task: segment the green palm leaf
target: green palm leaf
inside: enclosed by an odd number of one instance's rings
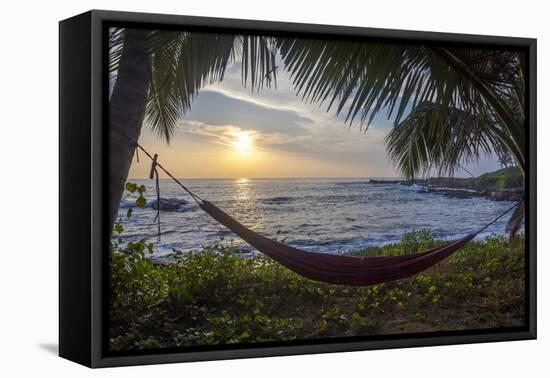
[[[269,37],[245,35],[168,31],[153,31],[146,44],[152,55],[151,82],[145,114],[145,124],[168,143],[176,128],[178,120],[190,109],[193,100],[204,86],[223,80],[226,68],[230,62],[240,62],[242,67],[242,76],[243,86],[249,84],[252,90],[276,85],[275,46],[274,38]],[[111,72],[116,73],[122,50],[124,38],[124,29],[111,29],[109,34],[110,42],[109,67]]]
[[[230,35],[225,35],[202,33],[164,32],[157,32],[151,37],[150,46],[152,53],[152,78],[146,110],[146,124],[168,143],[175,130],[178,120],[189,110],[193,100],[203,86],[214,81],[223,79],[224,72],[233,49],[234,37]]]
[[[476,161],[483,155],[489,155],[503,143],[493,131],[497,126],[487,127],[487,125],[495,122],[489,116],[475,115],[462,110],[445,108],[439,105],[428,103],[421,103],[403,121],[393,128],[386,137],[387,150],[390,157],[405,177],[413,179],[419,175],[428,173],[429,169],[436,168],[439,174],[447,174],[452,175],[461,164]]]
[[[422,46],[354,41],[302,39],[279,39],[278,44],[286,69],[290,74],[295,89],[301,96],[303,100],[326,105],[328,111],[336,105],[336,114],[343,114],[350,125],[358,118],[361,126],[366,129],[377,114],[384,111],[388,119],[392,119],[397,126],[409,111],[414,111],[421,104],[431,103],[437,105],[438,113],[451,115],[458,110],[483,119],[490,118],[494,128],[500,129],[501,139],[506,139],[506,147],[513,155],[520,167],[524,167],[525,161],[524,144],[524,119],[521,111],[524,95],[523,81],[518,70],[519,54],[515,52],[462,48],[450,49]],[[494,120],[498,120],[498,125],[494,126]],[[417,164],[428,164],[421,160]]]

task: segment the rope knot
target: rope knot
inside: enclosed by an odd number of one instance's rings
[[[159,176],[157,168],[158,164],[157,160],[159,155],[155,153],[152,159],[152,163],[150,172],[149,179],[155,179],[155,184],[157,199],[157,213],[155,218],[153,222],[156,222],[158,227],[157,234],[157,239],[159,243],[161,240],[161,229],[160,216],[161,200],[160,193]]]
[[[157,161],[158,157],[158,154],[154,154],[154,156],[152,160],[152,163],[150,172],[149,179],[154,179],[157,169],[157,165],[158,165]]]

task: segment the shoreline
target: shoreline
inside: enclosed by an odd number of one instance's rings
[[[452,184],[464,179],[444,179],[438,178],[436,179],[426,179],[416,180],[413,182],[405,180],[379,180],[373,179],[369,180],[369,184],[379,185],[396,184],[411,187],[416,185],[421,188],[417,192],[441,194],[453,198],[462,198],[466,199],[476,197],[481,197],[496,201],[502,201],[519,202],[524,196],[524,192],[523,188],[507,188],[503,189],[493,188],[477,188],[471,185],[457,186]]]
[[[171,253],[163,255],[154,255],[145,256],[146,259],[150,259],[153,264],[163,265],[168,266],[176,263],[186,256],[204,253],[206,249],[212,248],[207,253],[232,249],[237,257],[249,260],[266,258],[266,255],[256,250],[244,250],[239,248],[239,246],[218,244],[208,246],[204,246],[199,250],[190,250],[186,251],[174,249]],[[406,243],[408,238],[412,237],[413,243],[419,245],[423,243],[427,243],[435,245],[446,243],[450,239],[442,238],[437,238],[429,234],[423,234],[422,230],[416,230],[402,236],[401,238],[378,245],[372,245],[339,253],[328,253],[329,254],[336,254],[346,256],[379,256],[381,251],[388,249],[393,249]],[[486,234],[472,240],[469,244],[479,245],[488,243],[496,239],[507,236],[492,233]],[[408,253],[415,253],[420,252],[417,250],[412,250]],[[326,253],[328,252],[318,252],[308,251],[313,254],[318,253]],[[519,237],[524,237],[520,232]]]
[[[501,201],[520,202],[524,197],[524,178],[518,167],[506,167],[495,171],[486,173],[476,177],[467,178],[445,177],[430,177],[422,179],[410,180],[401,179],[395,180],[382,180],[372,179],[369,183],[378,184],[391,183],[409,186],[420,186],[423,192],[442,194],[450,197],[459,198],[465,198],[482,197],[497,201]]]

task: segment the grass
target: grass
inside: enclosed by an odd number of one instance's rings
[[[522,326],[525,320],[524,295],[524,238],[520,237],[510,240],[503,237],[489,237],[482,241],[471,243],[445,261],[414,277],[370,287],[352,287],[323,284],[303,278],[266,257],[241,258],[233,247],[211,246],[196,254],[175,251],[173,264],[157,264],[146,257],[153,247],[142,241],[123,245],[119,235],[113,238],[110,259],[111,270],[110,343],[111,350],[137,350],[141,349],[258,342],[350,336]],[[439,244],[427,231],[407,233],[400,243],[354,252],[358,255],[396,255],[419,251]],[[115,231],[122,233],[122,227],[118,224]]]

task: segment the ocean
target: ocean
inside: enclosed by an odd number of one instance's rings
[[[343,253],[371,246],[377,246],[399,241],[404,233],[414,230],[431,229],[435,238],[451,240],[475,231],[514,204],[506,201],[493,201],[482,197],[462,198],[452,198],[442,194],[424,192],[420,187],[392,183],[374,184],[367,179],[331,179],[184,179],[184,184],[201,197],[214,203],[246,226],[266,236],[312,252]],[[121,203],[119,214],[124,228],[124,240],[129,241],[144,238],[155,244],[155,255],[160,257],[176,249],[184,251],[200,251],[201,247],[218,243],[235,245],[244,255],[257,252],[206,214],[172,180],[160,179],[160,197],[185,199],[190,203],[177,211],[160,211],[161,239],[157,240],[156,210],[150,207],[135,208],[135,199],[127,198]],[[506,216],[477,237],[482,238],[491,234],[505,235]],[[156,199],[154,182],[150,180],[130,180],[147,187],[146,196],[149,202]],[[131,219],[125,219],[128,207],[134,207]]]

